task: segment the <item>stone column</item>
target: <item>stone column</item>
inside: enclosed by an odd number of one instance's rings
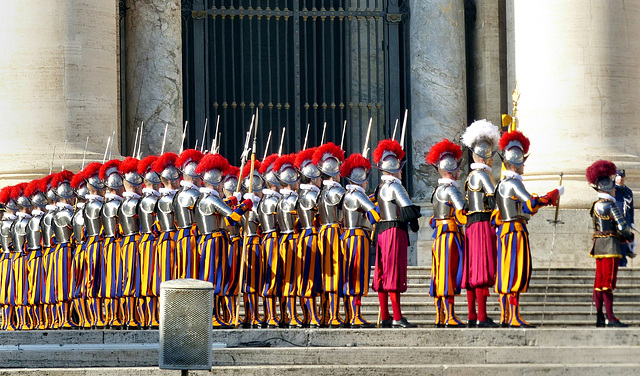
[[[160,153],[164,134],[165,125],[169,124],[165,151],[179,151],[182,133],[183,114],[182,75],[181,1],[175,0],[165,1],[141,0],[127,0],[126,21],[126,98],[127,136],[129,140],[135,139],[136,129],[144,121],[142,151],[143,155]],[[131,149],[134,143],[130,142]]]
[[[3,162],[0,168],[0,177],[3,185],[32,179],[48,173],[54,145],[56,149],[55,171],[61,168],[64,140],[68,140],[66,150],[66,169],[79,169],[82,160],[86,137],[89,136],[89,159],[102,159],[107,137],[119,128],[117,122],[116,9],[117,3],[112,0],[46,0],[3,1],[0,6],[0,105],[1,118],[0,123],[0,158]],[[113,154],[119,154],[116,143]]]
[[[443,138],[458,139],[467,125],[466,79],[464,5],[464,0],[412,0],[410,4],[411,14],[410,25],[411,107],[410,111],[412,144],[406,149],[413,154],[413,166],[409,166],[409,173],[414,180],[414,200],[428,201],[439,177],[434,168],[426,164],[425,155],[429,148]]]
[[[640,111],[638,105],[640,101],[640,43],[640,2],[631,2],[600,0],[588,2],[578,0],[552,1],[513,1],[515,60],[515,75],[521,94],[518,109],[519,127],[531,140],[531,154],[525,167],[525,178],[531,191],[542,194],[556,186],[559,172],[564,172],[567,191],[561,202],[565,208],[587,208],[595,198],[594,192],[587,184],[584,176],[586,167],[598,159],[612,160],[618,167],[627,169],[627,183],[636,193],[640,193]]]

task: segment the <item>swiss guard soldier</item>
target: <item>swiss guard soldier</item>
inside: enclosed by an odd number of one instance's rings
[[[295,166],[300,173],[301,181],[297,206],[297,212],[300,228],[297,246],[297,257],[302,263],[301,276],[298,281],[297,292],[304,300],[305,310],[308,314],[309,321],[304,323],[313,328],[320,327],[321,319],[318,314],[315,297],[322,295],[322,281],[321,265],[322,261],[318,248],[318,232],[316,227],[317,207],[317,201],[320,190],[318,186],[321,184],[321,173],[312,162],[316,148],[309,148],[298,153],[295,160]]]
[[[74,213],[74,208],[70,204],[76,195],[70,185],[70,182],[74,175],[71,171],[63,170],[54,176],[51,181],[51,187],[58,198],[56,205],[58,208],[55,212],[53,218],[53,228],[56,240],[56,249],[54,255],[55,259],[56,289],[57,313],[59,324],[62,329],[68,329],[77,327],[76,323],[72,322],[72,297],[71,297],[73,286],[72,263],[73,259],[71,241],[72,220]]]
[[[123,181],[119,169],[121,161],[117,160],[111,160],[102,165],[99,175],[101,180],[105,183],[107,190],[104,197],[105,201],[101,212],[104,242],[103,251],[102,285],[101,290],[104,300],[107,325],[115,329],[119,329],[123,326],[122,287],[122,280],[119,274],[121,263],[121,242],[122,238],[118,222],[118,212],[122,203]]]
[[[194,206],[200,194],[198,188],[200,181],[200,175],[195,172],[197,165],[204,155],[199,151],[194,149],[189,149],[182,152],[176,161],[175,166],[182,171],[183,179],[180,183],[181,187],[176,194],[174,199],[173,206],[178,231],[175,236],[176,250],[177,278],[198,278],[198,265],[197,240],[196,227],[193,218]]]
[[[28,291],[29,287],[28,283],[27,264],[28,257],[25,251],[27,226],[31,217],[30,212],[33,205],[24,194],[24,189],[28,183],[22,183],[13,187],[11,194],[12,199],[16,203],[18,210],[16,214],[17,217],[11,228],[11,233],[13,248],[13,261],[12,265],[14,289],[13,294],[15,309],[16,325],[16,329],[21,330],[33,329],[27,315],[28,309]]]
[[[144,186],[138,207],[137,213],[138,213],[141,237],[138,243],[139,261],[140,266],[137,290],[143,305],[143,309],[144,315],[139,316],[143,326],[147,328],[157,328],[159,325],[158,302],[158,297],[155,293],[153,286],[155,273],[157,236],[158,230],[156,222],[156,216],[157,202],[160,195],[159,190],[162,184],[159,174],[152,170],[151,165],[159,158],[156,156],[148,156],[138,162],[138,173],[144,177]]]
[[[260,236],[260,217],[258,213],[259,202],[253,206],[252,210],[247,211],[243,217],[242,222],[242,227],[243,243],[246,244],[244,267],[245,272],[242,284],[242,289],[244,302],[245,316],[242,325],[243,328],[258,328],[262,327],[263,323],[260,318],[259,313],[258,295],[262,293],[263,282],[262,281],[264,264],[262,250],[262,244]],[[245,193],[245,198],[259,198],[265,185],[262,177],[258,171],[260,167],[260,161],[256,160],[253,173],[252,187],[249,186],[251,165],[247,162],[242,171],[243,181],[242,183],[245,190],[250,192]],[[265,310],[265,318],[264,325],[266,325],[266,317],[267,313]],[[277,323],[272,322],[272,325],[277,325]]]
[[[461,137],[461,141],[472,151],[473,162],[470,166],[471,170],[465,183],[468,203],[467,220],[465,230],[465,252],[462,279],[462,288],[467,289],[467,301],[469,314],[467,323],[467,327],[498,327],[487,315],[486,302],[489,295],[489,288],[495,285],[496,262],[497,256],[497,240],[495,232],[490,223],[491,214],[495,206],[495,184],[491,173],[494,153],[500,138],[499,128],[484,119],[472,123]],[[478,308],[476,315],[476,300]]]
[[[339,183],[340,165],[344,158],[344,150],[330,141],[318,147],[314,154],[312,162],[321,173],[322,183],[322,188],[319,194],[317,203],[318,211],[318,219],[320,226],[318,237],[318,243],[322,261],[322,268],[323,288],[325,296],[323,311],[323,325],[335,328],[344,326],[344,321],[340,318],[339,309],[339,299],[343,294],[344,255],[342,249],[340,240],[342,233],[340,224],[342,217],[342,208],[340,204],[346,191]]]
[[[629,187],[625,185],[626,173],[624,169],[618,169],[616,174],[615,183],[616,181],[615,190],[615,194],[616,202],[622,213],[628,225],[632,228],[634,228],[634,208],[633,193]],[[622,241],[620,245],[622,256],[619,261],[619,267],[627,267],[627,255],[630,259],[635,257],[635,242],[628,242]]]
[[[340,168],[341,176],[348,179],[351,184],[346,185],[346,192],[342,200],[343,224],[343,230],[342,245],[345,257],[344,280],[343,293],[347,302],[348,315],[351,319],[348,323],[351,328],[370,328],[375,326],[363,318],[361,312],[361,297],[367,295],[370,274],[369,257],[371,242],[372,225],[379,221],[380,217],[376,206],[367,195],[365,190],[372,164],[358,152],[347,157]]]
[[[277,309],[277,298],[282,298],[282,261],[279,254],[279,247],[277,229],[277,205],[281,196],[278,191],[279,183],[273,172],[273,165],[278,156],[276,153],[267,157],[260,165],[260,174],[264,179],[267,188],[263,188],[261,201],[258,206],[258,214],[260,219],[262,238],[262,252],[263,269],[262,281],[263,285],[262,290],[262,295],[264,300],[265,312],[264,322],[270,328],[274,328],[284,324],[286,320],[285,313],[286,305],[281,305],[281,319],[278,318]]]
[[[60,322],[57,314],[55,282],[56,282],[55,263],[55,250],[56,242],[53,227],[53,220],[55,212],[57,209],[56,203],[57,197],[51,186],[51,181],[55,173],[43,178],[46,185],[46,194],[49,204],[45,207],[46,211],[42,219],[41,224],[42,244],[43,248],[42,259],[43,269],[42,273],[43,283],[43,302],[45,305],[45,318],[48,324],[47,327],[56,329],[60,327]]]
[[[589,183],[598,193],[598,200],[593,203],[590,213],[594,224],[593,244],[590,255],[596,259],[596,273],[593,296],[597,311],[597,318],[596,327],[628,327],[628,325],[620,322],[613,313],[613,292],[616,286],[618,266],[618,259],[622,257],[620,243],[624,241],[633,241],[634,237],[629,226],[619,208],[612,194],[615,188],[614,182],[612,178],[616,173],[616,167],[612,162],[601,160],[592,164],[586,171],[586,176]],[[603,303],[606,309],[606,320],[602,309]]]
[[[236,315],[235,311],[237,298],[239,290],[239,276],[240,266],[242,262],[242,238],[240,232],[241,222],[229,223],[225,220],[222,224],[222,228],[226,231],[229,237],[229,242],[227,250],[227,255],[226,282],[223,293],[225,302],[224,305],[225,310],[224,314],[228,322],[232,322]],[[242,198],[242,194],[237,192],[238,186],[238,182],[239,168],[230,165],[222,178],[222,196],[225,203],[235,210],[238,205],[238,200]],[[244,276],[247,277],[247,270],[244,270]]]
[[[564,193],[563,187],[559,187],[540,197],[528,193],[523,184],[521,175],[524,171],[524,167],[530,143],[529,139],[519,131],[510,131],[502,135],[499,144],[502,159],[505,167],[504,176],[496,188],[496,198],[498,210],[492,216],[495,223],[498,227],[497,231],[498,241],[497,253],[498,257],[496,292],[500,294],[501,316],[501,325],[519,328],[534,327],[520,317],[519,304],[520,294],[527,291],[531,275],[532,267],[527,225],[530,216],[535,214],[541,206],[557,205],[558,197]]]
[[[436,309],[436,327],[459,327],[465,324],[455,316],[454,305],[454,297],[460,293],[464,258],[464,237],[461,226],[466,223],[464,215],[466,202],[456,181],[459,177],[460,159],[462,155],[461,148],[447,139],[443,140],[432,147],[426,157],[426,161],[437,169],[441,177],[431,199],[433,206],[434,214],[430,219],[430,226],[435,230],[433,235],[430,295],[434,297]]]
[[[277,204],[277,220],[279,227],[279,252],[282,263],[282,273],[283,283],[282,288],[283,302],[286,307],[286,323],[291,328],[302,327],[304,323],[297,315],[296,300],[299,295],[297,290],[298,280],[301,276],[301,260],[296,258],[296,245],[299,233],[296,227],[297,218],[296,213],[296,207],[298,199],[297,187],[299,179],[299,172],[294,168],[295,154],[289,154],[278,157],[274,163],[273,170],[281,186],[280,191],[281,196]],[[285,314],[281,320],[285,321]],[[304,317],[309,317],[307,312]]]
[[[85,263],[84,294],[86,297],[89,310],[89,320],[92,328],[103,328],[106,324],[103,309],[103,292],[101,288],[103,280],[104,244],[101,236],[102,226],[102,219],[101,214],[104,203],[104,192],[106,187],[99,175],[102,163],[94,162],[87,165],[81,172],[87,184],[88,193],[86,196],[87,202],[84,209],[85,241],[83,245],[85,256]]]
[[[0,304],[2,308],[3,325],[2,329],[12,331],[16,330],[15,319],[15,308],[13,294],[13,282],[12,259],[12,245],[11,228],[14,222],[17,218],[15,214],[19,209],[11,197],[11,193],[13,186],[4,187],[0,192],[0,203],[4,206],[4,210],[0,232],[0,240],[3,252],[0,261]]]
[[[418,230],[417,220],[420,216],[418,207],[413,204],[400,180],[405,152],[396,140],[381,140],[373,153],[374,161],[382,172],[381,183],[376,190],[376,199],[378,204],[381,219],[376,228],[377,240],[376,260],[372,288],[379,293],[381,327],[394,327],[411,328],[417,326],[410,323],[403,317],[400,302],[400,294],[407,290],[407,268],[408,224],[414,232]],[[389,313],[388,302],[390,296],[393,309],[393,322]]]
[[[140,263],[138,244],[140,237],[140,231],[138,211],[138,207],[141,198],[143,179],[137,170],[139,159],[128,157],[119,165],[119,171],[123,179],[124,190],[123,195],[123,201],[118,210],[118,218],[122,233],[121,248],[120,274],[122,278],[122,297],[124,313],[124,325],[131,330],[139,329],[142,325],[141,320],[144,316],[143,302],[140,301],[139,285],[138,281],[140,277]]]
[[[87,298],[85,293],[86,279],[86,257],[84,244],[85,242],[85,230],[84,211],[86,204],[86,196],[88,193],[83,173],[80,171],[74,175],[70,182],[72,188],[76,199],[75,210],[71,223],[73,237],[72,240],[74,252],[71,268],[72,282],[71,296],[74,310],[78,316],[78,326],[84,329],[89,329],[91,326],[89,310],[87,303]]]

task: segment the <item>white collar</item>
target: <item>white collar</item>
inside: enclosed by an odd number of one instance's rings
[[[56,206],[61,208],[73,210],[73,206],[69,205],[70,204],[59,202],[58,203],[57,201]]]
[[[598,192],[597,194],[599,198],[603,199],[607,199],[610,200],[615,201],[615,198],[609,194],[604,192]]]
[[[129,192],[125,191],[124,193],[123,191],[123,197],[126,198],[132,198],[139,199],[141,196],[138,194],[134,192]]]
[[[340,183],[332,180],[323,180],[322,184],[327,187],[330,188],[334,186],[340,186]]]
[[[281,188],[280,191],[281,194],[284,195],[298,195],[297,192],[294,191],[289,189],[283,188]]]
[[[84,208],[86,205],[86,203],[84,202],[78,202],[76,205],[77,208]],[[33,211],[32,212],[33,214]]]
[[[503,173],[504,177],[507,178],[507,177],[510,178],[516,179],[520,181],[523,181],[522,176],[517,173],[513,171],[507,170],[506,169]]]
[[[104,199],[115,200],[121,201],[124,199],[120,196],[112,193],[106,193],[104,197],[106,198]]]
[[[160,195],[160,193],[154,189],[145,187],[145,188],[142,189],[143,194],[146,194],[156,196],[156,197]]]
[[[282,197],[281,196],[281,194],[273,190],[267,189],[266,188],[262,190],[263,195],[272,195],[278,198]]]
[[[23,218],[28,218],[26,219],[33,217],[27,213],[22,212],[18,212],[17,211],[16,216],[22,219]]]
[[[45,205],[47,206],[45,207],[47,211],[52,211],[57,209],[57,206],[56,205],[48,204],[49,205]]]
[[[169,195],[174,194],[178,191],[177,190],[169,188],[167,188],[161,187],[163,188],[159,188],[159,191],[160,195]]]
[[[34,209],[33,211],[32,209],[32,216],[39,216],[44,214],[44,212],[38,209]]]
[[[366,194],[366,193],[365,189],[360,186],[352,184],[347,184],[346,187],[347,190],[358,191]]]
[[[319,188],[316,186],[312,184],[300,184],[300,189],[302,190],[317,191],[315,192],[319,191]]]
[[[204,187],[200,187],[199,189],[200,193],[205,194],[209,194],[218,197],[220,197],[218,192],[211,188]]]
[[[483,163],[479,163],[473,163],[469,166],[473,170],[485,170],[489,172],[490,173],[492,172],[492,168],[487,165]]]
[[[16,219],[17,218],[16,215],[12,214],[6,214],[3,216],[3,220],[12,221]]]
[[[438,179],[438,184],[441,185],[452,185],[457,188],[459,187],[456,181],[453,180],[448,178],[442,178]]]
[[[88,201],[98,201],[103,202],[104,200],[104,198],[102,196],[93,194],[88,194],[85,196]]]
[[[181,186],[190,189],[196,189],[197,191],[198,187],[196,185],[188,181],[184,180],[183,179],[180,183]]]
[[[392,183],[390,182],[395,182],[399,184],[402,184],[400,179],[399,179],[392,175],[382,175],[381,178],[382,181]]]

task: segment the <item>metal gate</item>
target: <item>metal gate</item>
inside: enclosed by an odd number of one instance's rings
[[[268,153],[277,152],[283,126],[286,130],[283,153],[299,151],[304,143],[307,124],[310,124],[308,146],[318,146],[322,135],[323,123],[327,123],[325,140],[340,144],[344,120],[348,121],[344,147],[348,154],[362,151],[369,118],[373,118],[371,145],[375,146],[379,139],[390,136],[396,121],[408,106],[408,87],[406,79],[405,38],[408,9],[399,0],[195,0],[182,2],[183,26],[184,115],[190,125],[185,145],[193,146],[201,142],[206,118],[208,122],[205,150],[209,148],[215,132],[216,117],[220,115],[221,151],[233,164],[238,164],[245,135],[256,106],[260,109],[258,157],[264,156],[268,131],[273,132]]]

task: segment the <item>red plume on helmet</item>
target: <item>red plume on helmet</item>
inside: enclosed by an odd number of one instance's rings
[[[289,164],[293,167],[295,163],[296,156],[295,153],[290,154],[282,155],[275,160],[273,170],[276,171],[280,171],[280,170],[284,165]]]
[[[139,161],[137,158],[131,157],[127,157],[119,166],[119,172],[124,175],[128,173],[135,172],[137,173],[137,169]]]
[[[82,172],[77,172],[73,177],[70,182],[70,184],[73,189],[78,189],[84,182],[85,184],[84,176]]]
[[[87,179],[94,175],[99,174],[102,163],[96,162],[92,162],[87,165],[81,172],[84,178]]]
[[[362,168],[366,171],[371,170],[371,164],[369,160],[365,158],[359,153],[355,153],[349,156],[342,164],[340,168],[340,173],[342,177],[348,177],[351,173],[354,168]]]
[[[261,163],[259,171],[260,174],[264,174],[268,169],[271,165],[273,165],[278,157],[279,157],[277,153],[275,153],[266,157],[262,163]]]
[[[233,166],[230,165],[225,174],[227,176],[233,176],[237,178],[238,178],[240,171],[239,167]]]
[[[107,177],[106,172],[111,169],[114,168],[119,171],[119,167],[122,162],[119,160],[115,159],[113,160],[108,161],[102,165],[99,171],[99,176],[101,180],[105,180]]]
[[[0,202],[1,204],[5,204],[8,202],[11,197],[11,193],[13,188],[13,186],[7,186],[0,190]]]
[[[312,147],[299,152],[296,156],[295,161],[295,167],[299,169],[303,168],[302,163],[306,161],[312,161],[313,159],[314,154],[317,149],[317,147]]]
[[[602,178],[608,178],[616,174],[617,170],[615,164],[609,161],[604,160],[600,160],[595,162],[587,168],[586,173],[586,177],[589,183],[593,185],[597,184],[598,180]]]
[[[227,159],[221,155],[216,153],[217,154],[208,154],[203,157],[198,164],[195,170],[195,173],[202,174],[208,171],[215,169],[220,171],[224,175],[228,169],[229,169],[230,165]]]
[[[198,163],[204,157],[203,153],[198,150],[194,149],[187,149],[181,153],[175,163],[175,166],[181,169],[183,169],[186,164],[191,161]]]
[[[400,162],[404,158],[406,154],[402,147],[400,146],[399,142],[392,139],[387,139],[385,140],[381,140],[378,144],[376,148],[373,153],[373,157],[374,163],[378,164],[382,158],[385,151],[389,151],[395,154]]]
[[[328,153],[331,154],[335,157],[341,162],[344,160],[344,150],[332,142],[329,142],[325,144],[318,147],[313,156],[312,162],[316,165],[321,161],[324,155]]]
[[[242,175],[244,178],[249,177],[251,167],[251,163],[246,163],[242,171],[243,171]],[[262,166],[262,163],[258,160],[255,161],[254,172],[259,172]]]
[[[140,175],[144,175],[149,172],[150,168],[151,170],[151,166],[158,158],[159,157],[152,155],[151,155],[144,158],[138,162],[138,166],[137,171]]]
[[[167,152],[160,156],[156,161],[152,163],[151,167],[152,171],[157,172],[155,173],[161,174],[166,167],[171,166],[176,167],[176,162],[178,157],[175,153],[171,152]]]
[[[503,134],[499,142],[499,146],[500,150],[504,150],[508,146],[510,142],[514,141],[518,141],[522,146],[524,155],[528,153],[530,144],[530,140],[520,131],[511,131]]]
[[[10,198],[14,200],[16,200],[21,196],[24,194],[24,190],[28,183],[24,182],[25,183],[20,183],[14,186],[13,187],[10,193]]]
[[[46,189],[46,184],[45,187],[45,191],[41,190],[40,188],[41,184],[40,184],[42,179],[34,179],[25,187],[24,192],[24,196],[27,197],[31,197],[39,192],[44,193],[45,193]]]
[[[54,175],[51,181],[51,187],[55,189],[56,188],[61,184],[64,182],[69,182],[73,179],[74,173],[68,170],[64,170]]]
[[[50,174],[40,179],[39,183],[37,184],[39,185],[38,187],[41,192],[45,193],[51,188],[50,183],[54,175],[55,174]]]
[[[440,160],[441,156],[448,153],[453,155],[456,160],[460,159],[462,156],[462,151],[459,145],[456,144],[447,139],[443,139],[443,140],[433,146],[429,151],[426,157],[426,162],[432,165],[437,164]]]

